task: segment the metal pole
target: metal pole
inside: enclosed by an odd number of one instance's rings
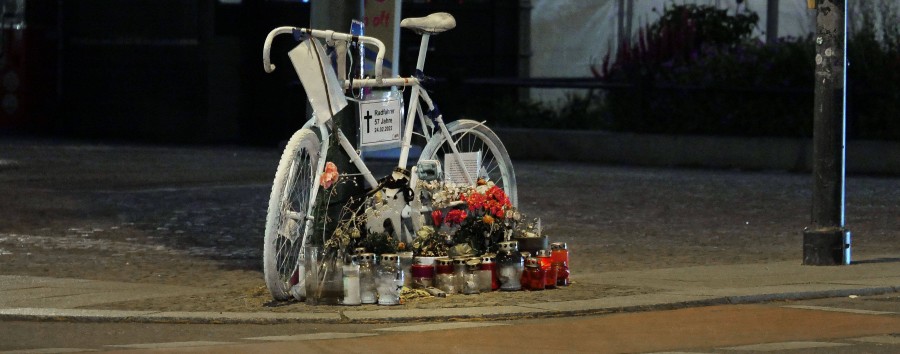
[[[779,0],[768,0],[767,3],[766,35],[766,44],[776,43],[778,37],[779,17]]]
[[[617,0],[617,39],[616,46],[617,52],[622,50],[621,47],[624,43],[624,37],[626,37],[625,28],[625,0]]]
[[[850,263],[850,231],[844,227],[845,185],[845,154],[846,116],[845,112],[846,50],[846,0],[819,0],[817,4],[817,21],[815,69],[814,128],[813,144],[814,156],[813,172],[814,182],[812,200],[812,225],[804,230],[803,245],[803,265],[842,265]]]
[[[532,55],[531,40],[531,26],[532,0],[519,0],[519,48],[518,78],[526,78],[530,77],[530,63]],[[530,97],[530,89],[526,88],[520,88],[518,93],[520,101],[527,101]]]
[[[330,161],[334,163],[342,176],[340,182],[336,184],[327,209],[328,221],[325,226],[325,238],[330,237],[340,218],[342,209],[350,200],[352,196],[364,194],[364,184],[358,175],[358,170],[343,151],[338,144],[331,144],[328,148],[327,155]],[[310,28],[328,30],[333,30],[339,32],[349,32],[352,18],[358,19],[362,18],[361,7],[362,0],[333,0],[331,1],[311,1],[310,18]],[[357,125],[356,114],[352,104],[336,114],[332,119],[335,126],[341,129],[354,145],[356,144]],[[344,50],[343,54],[338,54],[337,58],[344,59],[346,51],[345,47],[336,50]],[[336,72],[340,74],[346,68],[340,67]],[[308,105],[308,116],[312,114],[312,108]],[[319,197],[325,197],[325,193],[319,193]],[[338,138],[334,137],[333,141],[337,142]],[[338,64],[344,61],[339,59]],[[317,237],[311,239],[318,241]],[[345,174],[355,175],[350,177]]]

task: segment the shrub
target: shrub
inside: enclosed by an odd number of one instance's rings
[[[750,38],[750,32],[759,18],[753,13],[728,14],[711,6],[678,5],[667,8],[659,21],[642,29],[635,44],[622,49],[613,62],[608,56],[594,75],[606,82],[628,84],[632,88],[611,90],[606,97],[604,113],[611,129],[638,132],[678,134],[709,134],[785,136],[809,136],[812,132],[815,47],[811,36],[799,38],[783,38],[774,43],[764,44]],[[858,25],[848,40],[848,130],[851,138],[882,139],[900,139],[900,108],[896,103],[900,97],[900,11],[895,3],[884,1],[858,4]]]
[[[757,15],[743,10],[732,14],[711,6],[674,5],[666,8],[659,21],[643,27],[632,45],[623,46],[615,58],[607,57],[591,70],[595,77],[618,88],[592,91],[586,95],[570,95],[562,102],[551,104],[506,100],[494,106],[493,121],[505,126],[568,129],[602,129],[642,133],[679,134],[718,134],[744,136],[780,136],[803,137],[812,135],[815,44],[812,36],[780,38],[776,43],[763,43],[750,37],[758,19]],[[900,5],[890,0],[852,2],[851,35],[848,39],[848,138],[900,140],[900,72]]]
[[[854,18],[851,35],[848,42],[848,110],[848,134],[852,137],[868,139],[885,139],[900,140],[900,105],[896,104],[900,101],[900,5],[886,0],[878,2],[858,2]]]
[[[801,135],[811,130],[813,49],[811,38],[787,38],[767,46],[750,38],[759,16],[751,12],[728,13],[712,6],[676,5],[666,9],[659,21],[640,30],[636,43],[620,50],[614,62],[607,55],[600,70],[595,70],[595,75],[606,82],[630,84],[630,88],[611,90],[606,98],[606,113],[612,129],[648,133],[756,135]]]

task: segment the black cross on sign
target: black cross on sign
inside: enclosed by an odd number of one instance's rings
[[[367,114],[363,117],[366,121],[366,126],[367,128],[366,133],[370,133],[370,121],[372,118],[372,114],[371,116],[370,111],[367,110]]]

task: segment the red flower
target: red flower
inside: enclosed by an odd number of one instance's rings
[[[446,217],[444,221],[448,224],[459,224],[463,222],[468,216],[465,210],[455,209],[448,212]]]
[[[491,209],[491,212],[498,218],[502,219],[505,215],[504,208],[498,205],[498,206],[495,207]]]
[[[431,215],[433,223],[435,226],[439,226],[442,222],[443,220],[443,216],[441,211],[439,210],[434,210]]]
[[[469,211],[474,211],[477,209],[483,208],[485,203],[488,201],[486,196],[476,192],[470,195],[466,201],[469,207]]]
[[[510,201],[508,197],[504,191],[500,187],[494,186],[488,190],[487,193],[490,197],[497,201],[504,207],[508,208],[512,206]]]

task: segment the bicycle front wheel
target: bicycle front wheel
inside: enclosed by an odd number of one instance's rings
[[[476,153],[470,156],[478,156],[477,167],[477,174],[471,178],[483,178],[494,183],[505,191],[514,207],[518,207],[516,180],[514,170],[506,148],[494,132],[483,124],[476,121],[463,119],[446,124],[452,140],[447,140],[443,134],[435,134],[423,150],[419,160],[437,160],[445,165],[452,162],[447,162],[448,157],[452,158],[453,151],[450,144],[454,144],[459,154]]]
[[[283,153],[277,169],[269,201],[264,240],[264,274],[267,287],[276,300],[286,300],[291,298],[290,288],[298,283],[303,274],[299,274],[299,261],[302,243],[308,228],[306,227],[312,213],[310,201],[318,163],[320,140],[311,129],[301,129],[296,132],[289,141]]]

